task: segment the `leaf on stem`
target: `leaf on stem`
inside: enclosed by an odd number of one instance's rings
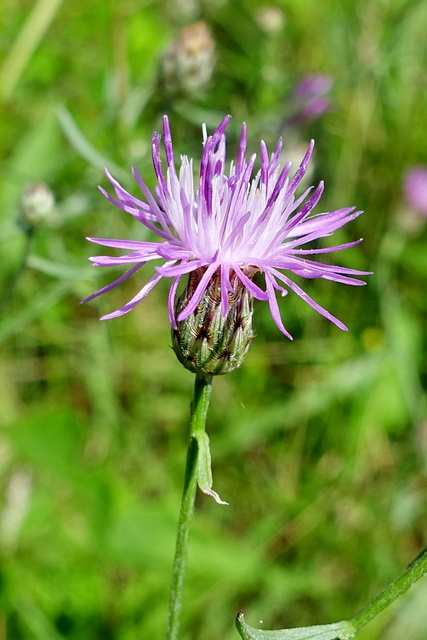
[[[299,627],[290,629],[274,630],[266,630],[256,629],[252,627],[245,622],[243,612],[239,612],[236,619],[236,626],[243,640],[348,640],[353,637],[355,631],[353,625],[347,621],[324,625],[307,627]]]
[[[202,492],[214,498],[218,504],[227,505],[229,504],[222,500],[218,494],[212,489],[213,481],[211,465],[211,457],[209,441],[209,437],[205,431],[196,431],[193,435],[197,442],[198,447],[197,468],[197,482],[199,487]]]

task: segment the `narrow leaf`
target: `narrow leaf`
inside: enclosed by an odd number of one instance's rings
[[[348,640],[354,636],[354,627],[347,621],[343,621],[331,624],[316,626],[277,630],[266,630],[256,629],[252,627],[245,622],[243,612],[239,612],[236,621],[236,626],[243,640]]]
[[[128,177],[126,172],[112,161],[101,153],[91,144],[78,127],[72,116],[64,106],[57,110],[57,116],[62,129],[69,141],[76,151],[92,165],[103,171],[107,166],[120,180],[126,180]]]
[[[93,275],[92,267],[81,267],[81,268],[69,266],[65,264],[59,263],[34,255],[30,255],[27,260],[26,266],[47,275],[62,279],[69,279],[80,280],[86,277]]]
[[[198,446],[197,471],[197,480],[200,490],[204,493],[213,497],[218,504],[228,505],[228,503],[222,500],[218,494],[212,489],[213,481],[211,466],[211,455],[210,451],[209,438],[206,432],[202,431],[198,431],[193,434],[197,442]]]
[[[74,281],[70,279],[65,281],[56,282],[42,293],[38,293],[34,298],[31,306],[29,306],[16,316],[0,320],[0,343],[4,342],[12,335],[24,330],[28,324],[43,313],[49,308],[57,304],[74,286]]]

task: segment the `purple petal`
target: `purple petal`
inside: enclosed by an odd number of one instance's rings
[[[186,306],[181,312],[178,317],[178,321],[182,321],[186,319],[195,310],[201,299],[205,291],[209,281],[211,277],[219,265],[217,263],[213,263],[208,267],[206,271],[203,275],[194,292],[190,300]]]
[[[237,174],[241,173],[244,167],[244,155],[246,151],[247,141],[247,132],[246,123],[243,122],[241,132],[238,149],[238,153],[236,165],[236,172]]]
[[[293,262],[288,262],[286,268],[293,268],[295,267],[290,265],[300,266],[301,268],[306,267],[311,269],[315,269],[322,273],[331,272],[335,272],[348,275],[358,275],[356,276],[371,275],[372,272],[361,271],[350,268],[327,264],[318,262],[313,260],[306,259],[302,259],[295,257],[288,257],[288,260]]]
[[[90,257],[89,260],[92,262],[93,266],[103,267],[107,267],[116,266],[122,264],[133,264],[139,262],[135,254],[131,254],[126,256],[120,257],[115,257],[99,255],[99,256]]]
[[[303,206],[299,213],[292,217],[287,224],[285,228],[287,232],[294,228],[303,221],[312,210],[316,206],[320,199],[324,189],[324,184],[322,180],[307,202]]]
[[[182,263],[178,265],[157,267],[156,270],[164,276],[168,277],[172,277],[179,276],[189,273],[199,268],[206,266],[205,261],[201,260],[194,260],[187,263]]]
[[[165,200],[170,200],[171,198],[162,169],[160,151],[160,147],[161,137],[158,133],[154,133],[152,139],[152,160],[155,173],[158,181],[158,185],[157,189],[159,189]],[[160,208],[161,214],[164,215]]]
[[[288,177],[292,163],[288,161],[284,166],[278,178],[272,193],[267,203],[265,211],[263,216],[264,218],[266,214],[277,199]]]
[[[303,239],[303,243],[312,240],[332,234],[336,230],[340,228],[356,218],[364,212],[358,211],[353,213],[354,207],[339,210],[316,215],[300,224],[289,232],[288,237],[299,237],[310,234],[310,240]]]
[[[81,301],[80,305],[81,304],[88,302],[120,285],[132,276],[139,269],[144,265],[139,264],[134,266],[116,280]]]
[[[169,291],[168,300],[168,314],[170,323],[173,329],[177,331],[177,326],[175,314],[175,299],[176,291],[180,281],[181,276],[176,276],[173,280],[172,284]]]
[[[311,255],[324,253],[328,253],[336,251],[339,251],[353,247],[357,245],[363,241],[363,238],[358,239],[358,240],[340,245],[329,247],[317,249],[293,249],[286,245],[283,247],[287,253],[293,254],[306,255]]]
[[[314,140],[311,140],[310,144],[306,153],[296,173],[289,186],[289,190],[291,193],[294,192],[298,185],[301,181],[305,174],[307,170],[309,162],[313,153],[314,145]]]
[[[269,171],[269,162],[267,146],[262,139],[260,143],[261,167],[261,183],[268,186]]]
[[[275,279],[270,276],[269,272],[265,272],[265,277],[268,300],[271,312],[273,319],[281,332],[285,335],[291,340],[293,340],[293,338],[289,332],[285,328],[282,321],[279,308],[277,302],[275,291],[275,286],[276,284],[274,280]]]
[[[100,320],[105,320],[114,318],[119,317],[127,313],[133,309],[155,286],[160,280],[163,276],[159,273],[155,273],[152,277],[136,295],[129,302],[119,309],[109,314],[102,316]]]
[[[223,317],[225,317],[228,311],[229,307],[229,298],[228,294],[232,293],[233,289],[232,289],[229,277],[229,269],[228,265],[221,264],[221,283],[220,287],[221,293],[221,312]]]
[[[136,206],[130,206],[116,199],[112,196],[102,187],[98,185],[98,188],[105,197],[115,206],[121,209],[127,213],[129,213],[133,216],[138,219],[144,218],[139,210]]]
[[[286,276],[274,269],[271,269],[272,274],[283,282],[293,291],[319,313],[325,317],[332,322],[342,330],[346,331],[349,329],[343,323],[320,305],[317,303],[305,292],[296,284]]]
[[[223,119],[218,127],[212,136],[212,149],[214,149],[219,142],[228,124],[231,119],[231,115],[226,115]]]
[[[90,237],[85,237],[88,241],[104,246],[121,249],[142,251],[147,249],[156,251],[158,243],[154,242],[138,241],[130,241],[115,239],[110,239]]]
[[[148,204],[140,200],[126,191],[114,177],[110,173],[106,168],[105,173],[108,179],[112,185],[114,189],[117,196],[121,202],[130,206],[135,206],[139,209],[143,209],[145,218],[156,220],[155,215],[153,215]]]
[[[248,290],[254,298],[264,301],[268,299],[268,294],[255,284],[251,279],[247,277],[237,264],[233,264],[232,267],[235,271],[242,283]]]
[[[152,209],[152,211],[156,213],[157,221],[163,226],[163,231],[156,229],[156,233],[161,236],[165,238],[172,239],[173,237],[168,227],[168,221],[158,205],[136,168],[134,167],[132,170],[135,179],[142,192],[143,192]]]
[[[280,137],[277,144],[276,148],[271,157],[271,160],[269,169],[270,177],[276,169],[279,161],[283,145],[283,139],[284,138]]]
[[[175,166],[174,161],[174,157],[172,141],[171,133],[170,129],[169,122],[167,115],[163,115],[163,131],[164,145],[166,154],[166,158],[168,167],[174,170]]]

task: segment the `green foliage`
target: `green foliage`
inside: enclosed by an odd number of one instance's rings
[[[162,637],[166,624],[167,600],[184,461],[193,376],[182,368],[172,353],[166,307],[167,283],[161,283],[130,315],[102,324],[97,319],[132,297],[150,269],[90,305],[78,306],[81,299],[119,275],[111,270],[90,270],[86,258],[93,253],[84,236],[145,237],[140,225],[108,204],[95,185],[107,186],[101,170],[105,162],[126,187],[134,189],[129,168],[135,163],[151,187],[150,136],[165,111],[170,116],[177,152],[200,157],[202,121],[212,129],[226,112],[232,114],[229,143],[232,154],[242,119],[248,123],[250,149],[256,151],[261,136],[270,147],[284,133],[286,153],[294,159],[298,147],[316,138],[315,172],[311,180],[325,179],[324,210],[355,204],[367,212],[339,235],[343,242],[364,236],[362,245],[335,258],[347,266],[375,271],[367,287],[356,289],[326,282],[310,282],[307,291],[351,328],[344,334],[291,294],[280,302],[285,323],[296,339],[291,343],[279,334],[264,303],[254,303],[255,338],[243,367],[215,380],[208,425],[216,490],[231,503],[223,508],[201,494],[192,534],[181,638],[236,639],[233,621],[239,608],[264,628],[296,627],[349,618],[394,577],[423,544],[426,528],[426,316],[427,230],[424,219],[411,217],[402,195],[402,174],[411,164],[427,163],[426,95],[427,5],[421,0],[344,2],[304,0],[280,0],[266,22],[271,5],[247,0],[202,0],[193,2],[27,2],[11,0],[2,7],[0,87],[0,147],[3,160],[0,195],[0,429],[0,638],[21,640],[132,640]],[[159,77],[161,57],[182,26],[205,19],[216,44],[216,65],[210,85],[203,91],[168,95]],[[360,634],[361,640],[423,640],[427,626],[425,581],[421,581],[394,613],[380,616]],[[284,125],[290,113],[289,93],[297,78],[315,72],[333,77],[332,109],[317,120],[292,131]],[[55,218],[49,227],[37,228],[30,242],[17,224],[20,194],[30,182],[45,181],[56,195]]]

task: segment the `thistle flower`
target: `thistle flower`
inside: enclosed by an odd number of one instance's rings
[[[101,189],[109,201],[132,216],[158,236],[152,241],[88,238],[91,242],[128,252],[119,257],[99,256],[91,258],[95,266],[133,265],[115,281],[89,296],[84,303],[113,289],[132,276],[149,261],[163,259],[164,263],[132,299],[119,309],[106,315],[102,319],[116,318],[132,310],[155,286],[164,276],[172,279],[168,302],[169,319],[174,331],[193,314],[200,312],[213,279],[217,282],[217,294],[214,298],[217,317],[227,318],[238,288],[247,292],[255,299],[268,302],[273,319],[282,333],[292,339],[282,321],[275,292],[285,295],[290,289],[319,313],[343,330],[348,329],[344,324],[311,298],[290,276],[295,275],[307,279],[320,278],[350,285],[362,285],[366,283],[354,277],[369,273],[348,268],[321,263],[313,259],[314,255],[338,251],[357,245],[362,239],[332,247],[308,249],[307,244],[329,235],[361,214],[352,207],[316,214],[312,213],[320,198],[324,187],[322,181],[315,189],[311,187],[297,197],[296,191],[307,169],[314,145],[312,141],[298,169],[291,178],[291,162],[280,168],[281,138],[271,156],[262,140],[260,146],[260,170],[253,176],[256,153],[246,158],[247,135],[245,123],[242,127],[236,160],[226,173],[226,146],[225,131],[231,116],[226,116],[212,135],[208,136],[204,127],[204,140],[198,182],[194,184],[192,160],[182,155],[180,168],[177,174],[168,117],[163,117],[163,141],[166,159],[165,171],[161,161],[161,134],[154,133],[152,141],[152,159],[158,183],[152,194],[137,170],[132,171],[145,201],[130,194],[106,171],[117,197]],[[182,277],[196,272],[197,276],[184,297],[175,302],[178,286]],[[263,283],[254,283],[253,275],[260,272]],[[249,316],[252,310],[246,305]]]

